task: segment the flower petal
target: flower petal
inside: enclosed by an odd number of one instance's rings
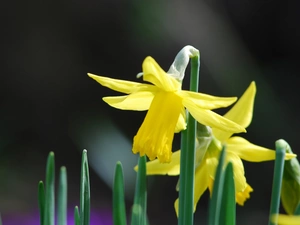
[[[140,153],[140,156],[147,155],[150,160],[154,160],[157,156],[160,162],[170,162],[172,153],[172,143],[174,135],[175,128],[179,117],[182,106],[182,99],[176,94],[171,92],[159,91],[155,96],[152,102],[148,112],[142,124],[134,138],[133,147],[132,149],[133,153]]]
[[[152,85],[135,82],[127,81],[118,79],[114,79],[106,77],[94,75],[95,74],[88,73],[88,76],[95,80],[103,86],[104,86],[116,91],[128,94],[135,92],[142,89],[143,90],[147,90],[149,87],[150,89]]]
[[[164,175],[175,176],[179,175],[180,171],[180,150],[175,152],[174,152],[171,157],[171,162],[169,163],[162,163],[157,159],[146,163],[146,167],[147,175]],[[137,171],[138,170],[138,166],[137,165],[134,169]]]
[[[183,99],[183,104],[188,110],[191,114],[199,123],[212,127],[218,128],[230,133],[234,133],[247,132],[244,128],[237,124],[209,110],[199,108],[194,102],[188,99]]]
[[[244,138],[235,136],[227,140],[227,151],[229,152],[233,152],[239,156],[241,158],[247,161],[254,162],[259,162],[273,160],[275,159],[276,152],[273,150],[262,147],[251,143],[245,139]],[[285,157],[286,160],[289,159],[296,157],[296,155],[287,153]]]
[[[300,216],[289,215],[285,215],[281,214],[277,215],[273,214],[271,217],[271,221],[275,224],[282,225],[299,225],[300,223]]]
[[[104,97],[103,100],[111,106],[119,109],[126,110],[135,110],[139,111],[148,110],[154,97],[155,93],[156,92],[146,91],[140,91],[124,96],[108,97]]]
[[[142,65],[143,71],[143,80],[151,83],[165,91],[176,91],[181,89],[181,83],[171,76],[166,73],[157,63],[152,57],[146,57]]]
[[[180,115],[178,119],[178,121],[175,128],[175,133],[177,133],[181,131],[186,129],[186,112],[184,107],[182,107]]]
[[[196,211],[196,207],[199,200],[202,195],[208,187],[209,179],[208,173],[205,162],[204,164],[196,169],[195,174],[194,194],[194,212]],[[174,203],[174,207],[178,218],[178,210],[179,204],[179,200],[178,197]]]
[[[227,162],[232,162],[233,168],[234,177],[235,187],[236,192],[243,192],[247,186],[246,179],[244,175],[244,167],[242,161],[239,156],[231,152],[227,151],[226,153],[225,164],[226,165],[229,163]]]
[[[205,109],[215,109],[223,107],[227,107],[235,102],[236,102],[237,98],[235,97],[218,97],[210,95],[194,92],[182,90],[180,93],[177,93],[184,98],[188,98],[194,102],[198,107]]]
[[[246,185],[247,185],[245,189],[242,191],[236,193],[236,201],[239,205],[243,206],[246,200],[250,198],[250,192],[253,192],[253,190],[251,186],[247,183]]]
[[[195,176],[194,195],[194,212],[195,212],[197,204],[200,198],[205,191],[208,187],[209,179],[206,163],[202,163],[196,170],[195,172]]]
[[[226,118],[240,125],[245,128],[247,128],[251,122],[252,119],[254,102],[256,91],[256,87],[255,82],[251,82],[250,86],[247,89],[241,97],[237,102],[224,116]],[[233,133],[224,132],[224,131],[217,129],[213,129],[213,132],[216,138],[222,142],[222,143],[226,141]]]

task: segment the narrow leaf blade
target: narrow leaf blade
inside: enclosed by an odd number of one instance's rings
[[[43,181],[40,181],[38,185],[38,203],[39,207],[40,221],[40,225],[44,225],[44,221],[45,205],[45,194],[44,185]]]
[[[67,172],[65,167],[61,167],[60,172],[59,182],[58,193],[58,207],[57,224],[60,225],[66,225],[67,223]]]
[[[224,145],[220,155],[219,160],[218,166],[217,166],[215,178],[212,193],[212,198],[210,199],[209,206],[209,213],[208,224],[211,225],[218,225],[220,217],[221,203],[223,189],[224,177],[224,173],[223,168],[226,151],[225,152],[225,147]]]
[[[124,191],[124,187],[123,170],[121,162],[117,162],[115,172],[113,190],[113,217],[114,225],[126,225],[126,215],[125,204]]]
[[[87,151],[85,150],[84,149],[82,155],[81,174],[81,180],[80,185],[81,183],[80,192],[80,217],[81,225],[89,225],[90,221],[90,186],[89,173],[89,169],[87,155]]]
[[[46,174],[45,193],[45,202],[44,221],[44,225],[54,225],[55,217],[55,205],[54,207],[55,201],[54,191],[55,177],[55,168],[54,153],[52,152],[50,152],[48,157],[46,169]]]
[[[135,192],[134,201],[134,206],[133,204],[132,210],[131,225],[146,225],[147,223],[147,190],[146,169],[146,156],[143,156],[139,158],[138,169],[137,175]]]
[[[224,185],[223,190],[222,203],[220,213],[220,217],[219,224],[222,225],[235,225],[236,223],[236,206],[235,193],[235,189],[233,171],[233,166],[231,162],[229,162],[225,170]]]
[[[78,206],[75,206],[74,213],[74,224],[76,225],[80,225],[80,218]]]

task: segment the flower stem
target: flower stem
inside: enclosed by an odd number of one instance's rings
[[[187,130],[182,131],[181,142],[181,148],[180,171],[180,176],[179,199],[179,212],[178,225],[193,225],[193,218],[194,196],[194,175],[195,153],[196,125],[195,119],[187,114]],[[199,55],[191,57],[191,68],[190,87],[190,91],[198,92],[200,62]]]
[[[283,173],[284,165],[284,161],[286,149],[287,146],[285,141],[281,140],[277,140],[275,144],[276,148],[276,155],[274,172],[273,181],[272,191],[271,202],[270,210],[269,225],[275,225],[278,223],[271,220],[272,215],[276,215],[279,213],[280,199],[280,194],[281,190]]]

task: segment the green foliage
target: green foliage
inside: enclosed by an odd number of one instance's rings
[[[275,142],[276,154],[275,164],[274,168],[274,172],[272,190],[271,200],[269,225],[273,225],[277,224],[275,223],[271,220],[272,216],[279,213],[280,199],[280,194],[281,190],[283,173],[284,165],[285,161],[284,161],[287,144],[284,140],[283,141],[282,139]]]
[[[114,180],[113,191],[113,219],[114,225],[127,225],[126,218],[125,200],[124,195],[124,187],[123,170],[121,162],[117,162],[115,170]]]
[[[147,225],[147,191],[146,170],[146,156],[143,156],[139,158],[138,166],[138,170],[137,174],[135,192],[134,199],[134,203],[132,208],[131,225]]]
[[[57,214],[58,212],[57,219],[58,217],[57,224],[60,225],[66,225],[67,223],[67,175],[66,168],[61,166],[59,179],[58,196],[58,209]]]
[[[87,155],[87,151],[85,150],[83,150],[82,157],[81,171],[80,190],[80,225],[89,225],[90,221],[90,186],[89,173],[89,169]]]
[[[285,163],[284,167],[282,184],[281,197],[282,204],[287,214],[291,214],[289,215],[295,214],[299,215],[300,211],[300,167],[299,162],[296,157],[292,159],[288,160]],[[286,142],[286,153],[293,153],[289,145]]]
[[[212,192],[212,197],[209,204],[209,213],[208,224],[211,225],[217,225],[219,224],[221,208],[222,204],[222,198],[224,182],[224,175],[223,168],[225,157],[226,151],[225,153],[225,149],[224,145],[219,158],[218,168],[217,166],[216,172],[213,189]]]

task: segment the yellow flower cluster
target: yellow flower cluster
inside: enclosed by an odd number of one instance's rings
[[[215,172],[222,147],[222,145],[226,145],[226,156],[225,163],[232,162],[233,166],[236,195],[236,202],[241,206],[250,196],[250,192],[254,191],[246,181],[243,163],[241,159],[252,162],[261,162],[275,159],[275,151],[251,143],[241,137],[232,135],[236,133],[245,132],[252,120],[254,102],[256,91],[256,85],[253,81],[236,104],[222,117],[211,110],[231,105],[238,99],[234,97],[226,98],[213,96],[205,94],[182,90],[180,79],[175,79],[183,75],[178,76],[169,72],[165,72],[156,62],[153,58],[147,56],[142,65],[143,73],[142,71],[143,80],[148,83],[141,83],[109,78],[91,74],[87,74],[92,78],[102,85],[114,90],[126,94],[121,96],[105,97],[102,99],[111,106],[118,109],[127,110],[148,111],[144,120],[133,140],[133,153],[139,153],[140,156],[147,155],[151,161],[147,163],[147,175],[166,175],[177,176],[180,172],[180,150],[172,153],[172,144],[174,133],[186,129],[186,110],[201,124],[211,129],[211,140],[207,147],[205,154],[202,149],[196,149],[196,158],[194,198],[194,211],[201,196],[207,188],[212,191],[215,176]],[[296,156],[293,154],[286,154],[286,159],[290,159]],[[175,208],[178,212],[178,198],[175,202]],[[184,71],[186,65],[179,68]],[[177,71],[172,66],[172,71]]]

